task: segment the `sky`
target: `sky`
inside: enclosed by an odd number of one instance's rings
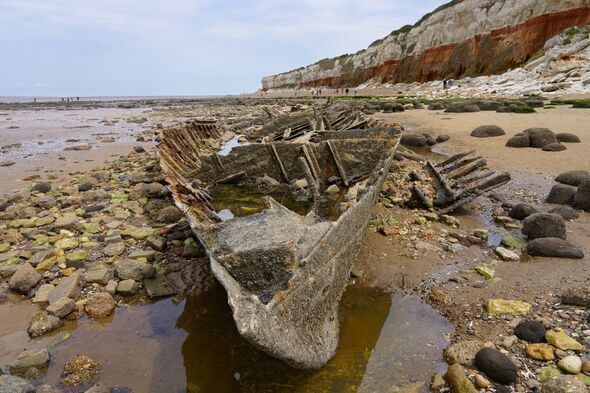
[[[276,0],[0,0],[0,96],[93,96],[168,95],[219,95],[252,92],[260,88],[260,78],[307,65],[324,58],[355,52],[404,25],[415,23],[421,16],[447,1],[441,0],[300,0],[294,1]]]

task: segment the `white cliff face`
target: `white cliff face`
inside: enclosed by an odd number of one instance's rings
[[[370,47],[355,54],[335,59],[321,61],[301,69],[273,76],[266,77],[262,79],[263,88],[270,89],[285,87],[293,87],[338,77],[354,70],[361,70],[379,66],[387,62],[398,61],[411,56],[417,56],[432,48],[463,42],[479,35],[488,34],[494,30],[502,28],[516,26],[542,15],[571,10],[590,6],[590,0],[463,0],[449,3],[423,20],[407,31],[395,32]]]

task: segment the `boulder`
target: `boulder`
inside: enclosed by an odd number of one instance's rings
[[[50,191],[51,191],[52,187],[50,183],[48,182],[38,182],[32,186],[32,190],[41,193],[46,193]]]
[[[497,111],[500,107],[504,106],[500,102],[491,100],[480,100],[476,102],[476,104],[480,109],[482,111]]]
[[[567,350],[581,351],[585,350],[585,347],[574,339],[569,336],[561,330],[551,330],[546,333],[545,337],[548,343],[559,349],[566,351]]]
[[[124,259],[115,263],[115,270],[118,277],[122,280],[127,280],[131,279],[137,281],[141,281],[145,279],[151,278],[155,276],[156,272],[155,268],[151,264],[130,259]]]
[[[541,393],[587,393],[588,389],[579,379],[572,375],[561,375],[550,379],[542,385],[541,389]]]
[[[528,345],[526,351],[528,356],[533,359],[537,360],[546,361],[551,361],[555,359],[555,351],[554,347],[548,344],[544,343],[533,343]]]
[[[562,206],[551,209],[549,212],[550,213],[559,215],[566,220],[573,220],[579,217],[578,213],[572,208],[568,206]]]
[[[586,180],[579,185],[576,193],[574,197],[573,206],[574,207],[581,210],[590,211],[590,180]]]
[[[449,140],[450,140],[451,137],[450,136],[445,134],[442,134],[437,136],[436,141],[438,143],[443,143]]]
[[[26,380],[15,376],[9,375],[0,375],[0,393],[35,393],[35,387]]]
[[[527,314],[531,312],[532,306],[528,303],[520,301],[513,300],[497,299],[487,299],[486,306],[487,312],[493,315],[514,315]]]
[[[526,251],[528,255],[535,256],[576,259],[580,259],[584,258],[584,252],[576,246],[560,238],[538,238],[529,242]]]
[[[451,386],[451,391],[454,393],[477,393],[477,390],[474,386],[470,380],[466,375],[464,368],[458,364],[452,364],[448,369],[444,377],[445,381]]]
[[[559,133],[556,135],[556,139],[560,142],[565,143],[581,143],[581,142],[580,138],[576,135],[571,133]]]
[[[167,276],[159,275],[152,279],[148,279],[144,280],[144,285],[147,295],[151,298],[158,298],[172,296],[177,294],[178,290],[174,284]]]
[[[443,357],[448,364],[453,364],[458,363],[468,367],[472,367],[475,356],[482,348],[494,346],[493,344],[484,342],[480,340],[467,340],[463,341],[459,341],[448,346],[443,352]]]
[[[539,238],[543,238],[554,237],[564,239],[566,238],[566,229],[565,222],[561,216],[549,213],[536,213],[526,218],[523,222],[522,233],[528,236],[529,241]]]
[[[472,103],[468,102],[459,102],[457,103],[453,103],[449,105],[445,111],[445,112],[452,113],[464,113],[481,112],[480,108],[476,105]]]
[[[554,152],[566,150],[567,148],[566,146],[562,144],[557,142],[558,143],[551,143],[544,146],[543,146],[542,150],[545,151]]]
[[[25,351],[20,354],[15,361],[10,364],[10,372],[14,374],[15,373],[22,373],[28,370],[29,368],[34,367],[38,369],[42,369],[48,365],[50,361],[49,353],[47,349],[43,349],[35,352],[33,351]]]
[[[572,305],[582,307],[590,307],[590,288],[586,286],[580,286],[566,289],[562,292],[561,296],[561,300],[563,304]]]
[[[508,212],[509,217],[520,220],[523,220],[529,216],[533,214],[539,212],[534,207],[525,204],[519,203],[512,207],[512,209]]]
[[[546,128],[529,128],[522,133],[529,135],[530,143],[531,147],[536,148],[542,148],[547,145],[554,143],[558,143],[555,134],[550,130]]]
[[[429,110],[444,110],[445,108],[445,104],[442,102],[435,102],[431,104],[428,107]]]
[[[494,381],[504,384],[510,384],[515,382],[517,378],[517,372],[518,370],[515,364],[504,354],[496,350],[489,348],[483,348],[475,355],[475,363],[476,367]]]
[[[545,341],[546,330],[543,324],[537,321],[530,320],[528,321],[524,321],[518,324],[515,329],[514,332],[517,337],[528,342],[533,343],[540,343]]]
[[[121,281],[117,284],[116,292],[119,293],[124,296],[130,296],[136,294],[139,290],[139,283],[134,280],[130,279]]]
[[[67,297],[63,297],[54,302],[49,305],[46,309],[49,315],[52,315],[59,318],[63,318],[72,312],[76,307],[75,302],[71,299]]]
[[[75,300],[80,296],[80,289],[82,285],[82,274],[79,270],[67,277],[62,278],[58,285],[49,293],[48,298],[49,303],[52,304],[62,298],[66,297]]]
[[[506,134],[504,130],[498,126],[492,125],[484,125],[476,128],[472,131],[470,135],[474,137],[483,138],[494,137],[501,136]]]
[[[545,202],[547,203],[567,205],[572,203],[577,190],[576,187],[564,184],[558,183],[552,187],[548,196]]]
[[[157,216],[156,221],[164,223],[175,223],[184,217],[183,213],[175,206],[167,206],[159,211]]]
[[[42,277],[28,262],[25,263],[14,273],[9,281],[9,288],[14,291],[23,294],[27,294],[38,284]]]
[[[511,138],[507,141],[505,146],[515,148],[521,148],[530,147],[531,145],[529,136],[525,134],[517,134]]]
[[[556,181],[560,183],[569,185],[577,187],[583,182],[590,179],[590,172],[583,170],[573,170],[566,172],[562,173],[555,178]]]
[[[570,355],[563,358],[558,362],[558,367],[567,373],[572,374],[577,374],[581,372],[582,368],[582,361],[580,357],[574,355]]]
[[[30,337],[35,338],[43,335],[47,333],[55,330],[63,325],[63,321],[57,317],[49,314],[44,311],[38,311],[33,317],[30,324],[28,331]]]
[[[85,305],[85,309],[89,316],[93,319],[102,319],[107,317],[112,314],[115,307],[115,301],[110,293],[104,292],[98,292],[89,297]]]
[[[106,268],[99,268],[93,270],[87,271],[84,275],[86,282],[91,283],[97,283],[103,285],[107,285],[108,282],[114,278],[114,273],[112,269]]]
[[[428,144],[427,139],[424,135],[420,134],[403,134],[400,142],[403,146],[416,147],[426,147]]]

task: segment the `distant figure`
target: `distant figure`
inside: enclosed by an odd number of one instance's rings
[[[37,101],[35,97],[34,99],[34,103],[38,102]]]
[[[321,96],[322,92],[322,91],[320,88],[318,91],[318,96]]]
[[[446,91],[447,87],[447,81],[445,78],[443,81],[443,89],[445,89]]]
[[[76,97],[76,100],[79,101],[80,100],[79,97]]]
[[[345,91],[346,93],[347,96],[349,94],[349,90],[347,87]]]
[[[358,92],[358,90],[356,89],[354,89],[354,95],[356,96]]]
[[[451,80],[447,80],[447,88],[449,88],[453,85],[453,81]]]

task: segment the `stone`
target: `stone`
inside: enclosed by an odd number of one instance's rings
[[[528,242],[524,239],[511,236],[506,236],[501,239],[501,244],[505,246],[513,249],[517,249],[521,250],[526,248]]]
[[[35,393],[35,387],[26,380],[12,375],[0,375],[0,393]]]
[[[529,320],[518,323],[514,331],[514,332],[517,337],[530,343],[539,343],[544,342],[545,339],[546,329],[543,324],[537,321]]]
[[[558,133],[557,135],[556,133],[556,138],[559,142],[566,143],[581,143],[581,142],[580,138],[576,135],[571,133]]]
[[[515,382],[517,378],[517,367],[507,356],[500,352],[491,348],[483,348],[476,354],[474,362],[477,368],[494,381],[504,384],[510,384]]]
[[[584,346],[569,336],[561,330],[551,330],[547,332],[545,337],[548,343],[559,349],[564,350],[568,350],[581,351],[586,350]]]
[[[80,295],[80,288],[82,284],[82,273],[79,271],[74,272],[74,273],[67,277],[62,278],[53,291],[50,292],[48,298],[49,303],[52,304],[62,298],[67,297],[76,301]]]
[[[112,314],[112,313],[115,308],[115,301],[112,296],[112,295],[106,292],[98,292],[89,297],[85,305],[85,309],[89,316],[93,319],[102,319],[107,317]]]
[[[481,110],[478,106],[472,103],[468,102],[456,102],[458,103],[453,103],[448,106],[445,111],[445,112],[454,113],[467,113],[480,112]]]
[[[552,257],[559,258],[580,259],[584,258],[584,252],[578,247],[560,238],[538,238],[529,242],[526,251],[530,256]]]
[[[555,178],[556,181],[560,183],[577,187],[584,181],[590,180],[590,172],[585,170],[573,170],[562,173]]]
[[[543,383],[555,377],[559,376],[563,374],[562,372],[557,365],[553,364],[552,365],[541,368],[537,374],[537,375],[539,382]]]
[[[564,239],[566,238],[566,229],[565,222],[561,216],[555,214],[545,213],[536,213],[524,219],[523,223],[522,232],[527,236],[530,241],[539,238],[545,238],[552,237]]]
[[[451,139],[451,137],[449,135],[445,134],[441,134],[437,136],[436,141],[438,143],[443,143]]]
[[[139,183],[133,186],[130,190],[128,198],[132,201],[138,200],[144,198],[159,197],[162,193],[165,187],[161,184],[156,182],[150,183]]]
[[[479,274],[487,280],[490,280],[494,278],[494,274],[495,274],[494,270],[488,267],[484,266],[478,266],[474,268],[477,272]]]
[[[175,206],[167,206],[159,211],[157,216],[156,221],[164,223],[176,223],[184,217],[183,213]]]
[[[164,250],[166,246],[166,240],[164,237],[160,236],[151,236],[146,239],[146,241],[147,245],[153,249],[160,252],[164,251]]]
[[[88,258],[88,251],[84,249],[79,249],[66,253],[65,256],[67,261],[82,261]]]
[[[126,246],[124,242],[118,242],[114,243],[111,243],[104,247],[103,252],[105,255],[110,256],[112,257],[121,255],[125,252],[126,248]]]
[[[50,249],[45,249],[47,250],[42,250],[35,253],[28,261],[32,266],[36,267],[36,266],[54,255],[54,251]]]
[[[32,367],[40,369],[47,367],[50,361],[49,353],[47,349],[43,349],[35,352],[33,351],[25,351],[20,354],[15,361],[10,364],[10,372],[14,374],[22,373]]]
[[[128,280],[124,280],[119,282],[117,285],[116,292],[119,293],[124,296],[130,296],[136,294],[139,290],[139,285],[135,280],[129,279]]]
[[[60,382],[64,385],[74,387],[88,383],[92,381],[98,373],[100,368],[100,364],[87,356],[83,355],[77,355],[67,360],[64,366],[63,378]]]
[[[551,143],[544,146],[543,146],[542,150],[544,151],[553,152],[563,151],[567,149],[567,147],[566,146],[562,144],[557,142],[558,143]]]
[[[565,372],[571,374],[577,374],[581,372],[582,366],[582,361],[580,357],[572,355],[565,357],[558,362],[558,367]]]
[[[53,225],[55,229],[65,229],[76,230],[80,225],[79,219],[75,216],[65,216],[57,218]]]
[[[568,206],[560,206],[550,210],[549,213],[557,214],[560,215],[563,219],[568,220],[573,220],[579,218],[579,216],[577,212],[572,208]]]
[[[48,182],[38,182],[32,186],[32,190],[41,193],[46,193],[50,191],[51,191],[52,187],[50,183]]]
[[[107,285],[109,281],[114,278],[114,273],[112,269],[106,268],[99,268],[97,269],[90,270],[84,273],[85,281],[88,283],[97,283],[103,285]]]
[[[100,232],[101,230],[101,226],[99,222],[91,221],[93,222],[89,222],[82,225],[82,231],[86,234],[96,234]]]
[[[41,208],[46,210],[50,209],[55,206],[56,206],[57,202],[56,198],[50,195],[32,199],[32,203],[33,205]],[[34,224],[37,226],[42,226],[47,224],[36,224],[38,223]]]
[[[145,259],[149,261],[153,260],[156,254],[153,250],[136,250],[129,254],[128,258],[133,259]]]
[[[118,282],[115,280],[110,280],[107,284],[105,288],[105,291],[110,294],[113,295],[115,295],[117,288]]]
[[[9,281],[9,288],[14,291],[23,294],[27,294],[38,284],[42,277],[28,262],[20,266],[12,276]]]
[[[64,251],[72,250],[78,247],[79,245],[79,240],[76,238],[72,238],[69,237],[58,240],[54,245],[57,249],[65,250]]]
[[[561,296],[561,300],[564,304],[577,306],[584,307],[590,307],[590,287],[584,286],[568,288],[562,292]]]
[[[128,259],[123,259],[115,263],[115,269],[118,277],[123,280],[134,279],[132,280],[140,281],[147,278],[151,278],[155,276],[156,272],[154,267],[148,263],[142,262],[136,260]]]
[[[516,342],[518,341],[518,337],[514,335],[509,335],[511,336],[501,336],[496,342],[497,345],[503,348],[507,349],[513,347]]]
[[[40,272],[51,270],[56,264],[57,262],[57,257],[54,256],[40,263],[36,266],[36,270]]]
[[[448,364],[453,364],[458,363],[468,367],[472,367],[474,358],[478,351],[485,347],[494,345],[493,344],[484,342],[479,340],[468,340],[464,341],[460,341],[452,344],[443,350],[443,357]]]
[[[442,375],[437,373],[432,376],[430,387],[431,391],[436,391],[444,388],[447,384]]]
[[[87,393],[113,393],[113,389],[106,385],[101,384],[97,384],[84,392]],[[123,390],[117,389],[117,393],[118,392]]]
[[[476,374],[474,378],[475,384],[478,388],[482,389],[486,389],[492,386],[491,382],[481,375],[480,374]]]
[[[59,318],[63,318],[72,312],[76,307],[75,301],[67,297],[63,297],[52,303],[45,309],[51,315],[55,316]]]
[[[513,300],[495,299],[488,299],[486,304],[487,312],[493,315],[518,315],[527,314],[531,312],[532,306],[525,302]]]
[[[201,257],[205,255],[204,251],[194,238],[190,237],[184,240],[184,244],[182,256],[185,258],[196,258]]]
[[[541,389],[541,393],[588,393],[588,390],[584,384],[573,375],[561,375],[550,379],[542,385]]]
[[[264,175],[261,179],[260,177],[260,182],[268,187],[274,187],[279,185],[280,184],[278,181],[271,177],[267,175]]]
[[[294,182],[294,186],[298,188],[299,189],[305,189],[309,187],[309,184],[307,180],[305,179],[299,179]]]
[[[512,207],[508,213],[509,217],[520,220],[523,220],[529,216],[533,214],[539,212],[535,208],[529,205],[520,203]]]
[[[408,134],[403,134],[400,141],[400,144],[404,146],[413,147],[424,147],[428,146],[427,139],[425,136],[421,134],[410,133]]]
[[[28,333],[31,338],[36,338],[48,333],[57,329],[63,325],[63,321],[57,317],[49,314],[44,311],[38,311],[33,317],[31,321],[30,325],[28,329]]]
[[[85,183],[81,183],[78,187],[78,191],[83,192],[85,192],[90,190],[93,188],[93,184],[89,182],[83,182]]]
[[[586,180],[579,185],[576,193],[574,197],[573,206],[575,208],[589,212],[590,212],[590,180]]]
[[[0,253],[4,253],[9,250],[11,245],[7,242],[5,242],[0,244]]]
[[[331,184],[325,191],[325,193],[329,195],[334,195],[339,193],[340,192],[340,188],[335,184]]]
[[[503,260],[511,260],[516,261],[520,259],[520,256],[514,252],[507,249],[503,247],[497,247],[496,246],[495,251]]]
[[[567,205],[573,203],[575,194],[577,190],[576,187],[558,183],[552,187],[548,196],[545,201],[547,203]]]
[[[175,295],[179,292],[176,287],[172,281],[168,277],[160,275],[152,279],[148,279],[144,280],[144,287],[147,293],[150,298],[158,298],[171,296]]]
[[[530,139],[528,135],[521,134],[517,134],[511,138],[507,141],[505,146],[507,147],[518,148],[523,148],[530,147],[531,145]]]
[[[445,381],[451,386],[451,391],[454,393],[476,393],[477,391],[469,379],[466,375],[464,368],[459,364],[452,364],[448,369],[444,377]]]
[[[530,128],[522,132],[528,135],[531,143],[531,147],[536,148],[542,148],[547,145],[558,142],[557,141],[555,134],[550,130],[546,128]]]
[[[483,125],[485,126],[480,126],[476,128],[469,134],[473,137],[484,138],[501,136],[506,134],[504,130],[498,126],[492,125]]]
[[[550,361],[555,359],[554,349],[551,345],[544,343],[536,343],[528,345],[526,351],[528,356],[533,359],[543,361]]]
[[[49,294],[55,287],[54,285],[50,284],[42,284],[36,292],[34,297],[32,300],[33,303],[48,303],[48,298]]]
[[[129,226],[129,227],[120,233],[124,237],[128,237],[132,238],[136,240],[143,240],[150,236],[154,234],[154,230],[151,228]]]

